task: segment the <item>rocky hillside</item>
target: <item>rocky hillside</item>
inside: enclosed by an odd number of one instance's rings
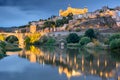
[[[106,28],[104,27],[109,28],[117,27],[115,20],[113,19],[109,16],[105,17],[98,17],[94,19],[89,19],[86,21],[82,22],[81,21],[79,25],[73,27],[76,27],[74,28],[80,27],[80,28],[84,27],[85,29],[88,28]]]

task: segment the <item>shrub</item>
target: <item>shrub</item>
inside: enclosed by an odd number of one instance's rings
[[[0,35],[0,41],[4,41],[5,39],[6,38],[2,35]]]
[[[6,43],[2,41],[0,41],[0,45],[3,49],[6,45]]]
[[[120,33],[118,34],[114,34],[109,38],[109,42],[110,42],[115,39],[120,39]]]
[[[100,46],[100,42],[98,40],[94,39],[91,41],[93,42],[95,46]]]
[[[90,42],[91,42],[90,38],[86,37],[85,37],[81,38],[81,39],[79,43],[81,46],[82,46]]]
[[[55,40],[55,39],[51,37],[49,38],[48,39],[46,43],[46,45],[54,45],[56,41]]]
[[[44,44],[45,43],[48,41],[48,37],[46,36],[42,36],[40,39],[40,43]]]
[[[80,28],[76,28],[75,30],[76,32],[80,32],[82,30]]]
[[[70,33],[67,38],[66,41],[67,39],[67,43],[78,43],[79,41],[79,36],[75,33]]]
[[[37,34],[32,34],[26,37],[25,40],[26,45],[27,44],[31,44],[38,43],[41,36],[40,34],[36,33]]]
[[[30,38],[28,37],[26,37],[24,42],[26,43],[24,44],[30,44]]]
[[[84,35],[80,35],[79,37],[79,41],[83,36],[84,38]]]
[[[85,36],[86,36],[90,38],[90,39],[95,38],[95,33],[93,29],[88,29],[87,31],[86,29]]]
[[[111,41],[110,44],[110,48],[113,49],[120,49],[120,39],[115,39]]]
[[[68,45],[67,43],[67,47],[79,47],[79,44],[78,43],[74,43],[73,45],[73,43],[69,43]]]
[[[6,48],[5,50],[6,43],[2,41],[0,41],[0,52],[5,54],[6,52]]]

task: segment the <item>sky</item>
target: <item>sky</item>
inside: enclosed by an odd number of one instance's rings
[[[59,15],[59,10],[62,9],[63,9],[63,10],[67,8],[70,3],[71,7],[76,8],[82,8],[86,7],[90,10],[88,11],[91,12],[97,9],[103,8],[102,7],[107,5],[108,6],[111,8],[113,8],[117,6],[120,6],[120,0],[0,0],[0,27],[8,27],[24,25],[28,24],[28,22],[32,21],[36,21],[40,19],[46,19],[51,16],[54,15]]]

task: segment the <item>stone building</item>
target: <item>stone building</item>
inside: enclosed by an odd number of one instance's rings
[[[77,15],[84,14],[88,12],[88,9],[86,7],[82,9],[77,8],[73,8],[69,6],[68,6],[67,10],[59,10],[59,16],[61,16],[65,17],[69,14],[72,13],[73,15]]]
[[[31,33],[35,33],[36,31],[36,25],[30,25],[30,31]]]

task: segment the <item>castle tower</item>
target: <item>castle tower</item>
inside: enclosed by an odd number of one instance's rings
[[[36,31],[36,25],[30,25],[30,31],[31,33],[35,33]]]
[[[69,4],[67,9],[65,10],[60,10],[59,12],[59,16],[63,16],[64,17],[68,16],[68,14],[72,13],[74,15],[86,14],[88,11],[88,9],[86,7],[82,9],[78,8],[73,8],[69,5],[71,4]]]
[[[71,7],[70,3],[69,5],[68,3],[68,7]]]

